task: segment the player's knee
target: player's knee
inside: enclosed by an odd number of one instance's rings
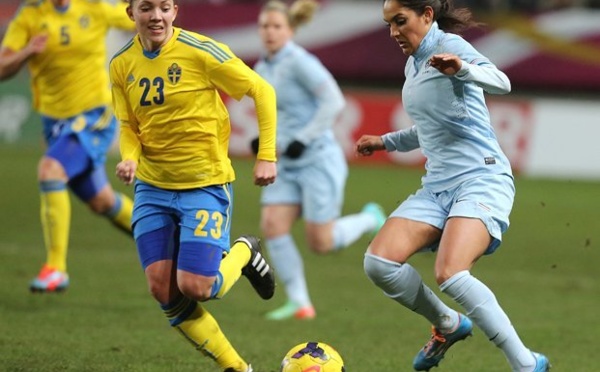
[[[115,197],[112,191],[108,190],[103,190],[86,202],[91,211],[97,214],[103,215],[111,211],[115,203]]]
[[[325,254],[329,252],[333,249],[333,241],[332,237],[330,237],[319,235],[307,235],[307,243],[310,249],[314,252],[318,254]]]
[[[65,182],[69,181],[67,175],[62,165],[56,160],[49,157],[45,156],[41,158],[38,164],[38,181],[56,180],[60,180]]]
[[[364,270],[368,278],[377,286],[385,290],[389,282],[392,280],[394,275],[398,268],[399,264],[390,261],[369,253],[366,253],[364,258],[363,265]]]
[[[264,216],[261,218],[260,227],[266,239],[272,239],[278,236],[284,235],[289,233],[290,227],[283,223],[277,219],[269,216]]]
[[[194,300],[202,302],[209,300],[211,297],[212,289],[212,285],[204,281],[185,281],[178,283],[179,291],[185,296]]]
[[[463,270],[457,270],[450,268],[446,266],[442,267],[435,266],[434,273],[435,279],[437,284],[440,285],[449,279],[457,273]]]
[[[160,303],[169,303],[171,300],[170,295],[169,284],[165,281],[150,281],[148,284],[149,291],[153,298]]]

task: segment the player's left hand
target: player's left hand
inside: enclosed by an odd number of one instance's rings
[[[116,176],[127,185],[129,185],[133,182],[137,168],[137,163],[132,160],[126,160],[118,163],[116,167]]]
[[[432,56],[429,61],[430,65],[435,68],[442,73],[450,76],[454,75],[461,69],[462,65],[462,60],[458,56],[451,54],[446,53],[442,54],[437,54]]]
[[[254,167],[254,181],[255,185],[262,186],[266,186],[276,181],[277,171],[276,162],[274,162],[263,160],[257,160]]]

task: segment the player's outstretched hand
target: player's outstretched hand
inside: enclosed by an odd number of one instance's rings
[[[274,162],[263,160],[257,160],[254,167],[254,181],[255,185],[262,186],[266,186],[273,183],[275,180],[277,175],[277,171],[276,162]]]
[[[116,176],[127,185],[129,185],[134,181],[135,174],[137,167],[137,163],[132,160],[126,160],[118,163],[116,167]]]
[[[446,75],[454,75],[461,69],[462,65],[462,60],[458,56],[451,54],[446,53],[442,54],[437,54],[432,56],[429,61],[430,65],[435,68],[442,73]]]
[[[371,156],[375,151],[386,150],[381,136],[371,135],[362,135],[357,141],[355,145],[355,151],[356,155],[361,156]]]

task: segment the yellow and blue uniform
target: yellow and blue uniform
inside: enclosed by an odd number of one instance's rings
[[[123,160],[135,160],[139,165],[136,174],[138,179],[161,188],[172,189],[189,189],[232,182],[235,178],[228,154],[229,135],[231,130],[228,113],[218,91],[240,100],[245,95],[263,94],[267,83],[231,52],[228,47],[201,35],[175,28],[173,37],[155,54],[145,51],[137,37],[128,43],[111,61],[110,70],[114,104],[117,116],[121,123],[121,152]],[[266,121],[258,159],[275,161],[275,113],[270,113]]]
[[[173,37],[157,52],[145,51],[137,35],[117,53],[110,62],[110,74],[115,112],[121,124],[120,150],[123,160],[133,160],[138,163],[135,207],[133,217],[134,235],[136,240],[145,233],[157,230],[167,223],[150,208],[156,199],[149,202],[137,191],[148,190],[147,184],[163,191],[201,189],[207,196],[203,199],[188,199],[202,211],[208,207],[200,201],[217,199],[204,231],[219,231],[214,234],[198,234],[195,226],[204,223],[193,210],[191,215],[182,214],[179,218],[182,226],[181,247],[199,239],[208,245],[216,245],[225,250],[229,250],[229,235],[227,230],[231,199],[231,190],[225,186],[236,178],[228,154],[229,135],[231,130],[228,113],[220,95],[220,91],[238,100],[247,95],[254,97],[263,111],[261,149],[257,158],[275,162],[275,136],[276,114],[274,109],[263,108],[262,102],[272,103],[275,108],[275,96],[272,87],[230,51],[227,46],[204,36],[174,27]],[[177,194],[187,200],[190,192]]]
[[[108,105],[111,100],[108,77],[105,67],[107,50],[105,40],[108,30],[113,27],[133,31],[135,26],[125,12],[126,3],[113,5],[104,1],[80,0],[72,0],[66,9],[58,9],[48,0],[28,0],[23,5],[16,16],[11,22],[4,37],[3,46],[16,51],[24,48],[33,36],[46,33],[49,37],[45,51],[30,58],[28,64],[30,74],[34,108],[42,115],[54,118],[65,119],[100,106]]]
[[[105,162],[105,154],[113,139],[116,128],[116,122],[109,106],[111,101],[108,76],[105,66],[107,53],[105,39],[109,29],[114,27],[126,30],[133,30],[135,25],[128,17],[125,10],[126,4],[120,2],[115,5],[99,0],[73,0],[64,8],[57,8],[48,0],[27,0],[9,25],[2,46],[14,51],[22,50],[33,36],[46,34],[48,38],[45,50],[32,56],[28,61],[34,110],[41,114],[44,128],[44,136],[51,147],[60,136],[75,135],[92,160],[96,168]],[[59,159],[65,167],[70,178],[77,175],[70,171],[71,165],[67,155]]]
[[[132,223],[141,263],[144,269],[157,261],[172,260],[177,269],[215,279],[210,298],[222,298],[240,277],[242,268],[251,260],[248,247],[240,242],[229,248],[229,239],[232,198],[231,182],[236,178],[228,154],[230,127],[229,116],[220,93],[239,99],[247,95],[254,99],[259,120],[261,147],[257,156],[260,160],[275,161],[276,106],[274,89],[264,80],[232,53],[227,46],[201,35],[174,27],[172,37],[156,52],[145,51],[139,37],[135,37],[114,56],[110,63],[110,74],[115,112],[121,124],[120,148],[122,159],[136,161],[135,203]],[[201,351],[215,360],[225,370],[251,370],[231,345],[210,313],[190,298],[180,296],[168,303],[161,303],[161,307],[171,324]],[[224,260],[223,251],[229,252]]]
[[[106,36],[111,27],[134,31],[135,25],[125,12],[126,4],[120,2],[116,5],[100,0],[72,0],[64,7],[57,7],[49,0],[26,0],[10,23],[2,43],[4,49],[16,52],[23,50],[33,38],[39,35],[47,35],[46,47],[42,52],[32,55],[27,62],[30,77],[33,106],[41,115],[44,136],[48,146],[45,156],[57,160],[63,167],[69,180],[68,185],[79,198],[87,202],[97,195],[108,183],[104,166],[106,155],[116,133],[116,121],[110,105],[111,100],[106,62]],[[57,180],[40,181],[41,199],[41,216],[48,253],[47,266],[65,273],[69,230],[70,204],[65,183]],[[129,231],[132,202],[123,195],[115,194],[116,201],[112,209],[105,214],[119,228]]]

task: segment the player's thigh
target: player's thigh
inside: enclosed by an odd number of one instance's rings
[[[484,254],[491,254],[500,246],[502,239],[502,234],[508,229],[509,223],[509,216],[511,212],[514,200],[515,191],[513,181],[511,177],[503,175],[491,175],[480,177],[464,182],[452,196],[451,205],[448,218],[459,217],[474,219],[481,221],[489,234],[492,238],[488,245],[484,247]]]
[[[66,119],[55,119],[47,117],[42,117],[43,130],[48,146],[45,156],[57,160],[64,168],[68,178],[71,179],[87,171],[91,168],[103,167],[106,160],[106,155],[113,141],[116,131],[116,120],[111,110],[105,106],[101,106]]]
[[[315,224],[324,224],[332,221],[340,217],[343,205],[345,184],[347,179],[347,165],[344,158],[341,159],[337,156],[332,156],[328,158],[324,158],[319,162],[307,167],[303,168],[300,179],[302,190],[302,216],[307,222]]]
[[[447,216],[447,211],[438,203],[436,195],[425,189],[420,189],[414,194],[408,197],[397,209],[392,212],[382,228],[371,243],[369,249],[371,253],[396,262],[405,262],[416,252],[429,250],[433,251],[437,249],[439,241]]]
[[[40,161],[38,167],[38,179],[42,181],[46,180],[61,179],[71,179],[87,171],[91,166],[91,160],[86,151],[75,134],[62,135],[54,140],[48,147],[45,154]]]
[[[458,272],[471,269],[473,265],[485,252],[493,240],[486,227],[480,219],[474,218],[452,217],[448,219],[441,238],[435,264],[435,276],[439,285]]]
[[[135,239],[139,258],[141,265],[144,270],[150,291],[157,300],[162,303],[166,303],[172,300],[171,294],[176,293],[177,285],[175,276],[176,268],[174,264],[176,261],[178,252],[177,248],[179,231],[176,220],[168,210],[154,205],[154,207],[145,209],[148,213],[141,216],[138,213],[134,228]]]
[[[427,223],[422,222],[400,217],[392,217],[388,218],[383,226],[369,245],[368,252],[372,254],[395,262],[404,263],[414,254],[436,244],[439,240],[441,235],[441,230]]]
[[[274,205],[300,205],[302,201],[302,194],[301,185],[299,181],[301,177],[300,168],[283,168],[279,167],[277,177],[274,183],[262,189],[261,196],[261,205],[264,207]]]
[[[136,180],[134,187],[134,203],[132,217],[132,227],[134,238],[136,241],[142,236],[150,232],[169,227],[169,234],[175,234],[178,222],[177,217],[172,206],[172,201],[176,196],[176,192],[169,190],[164,190],[139,180]]]
[[[300,204],[266,204],[261,209],[261,219],[260,223],[261,229],[266,238],[269,239],[277,237],[289,233],[294,223],[300,215]]]
[[[99,167],[91,168],[79,175],[73,178],[69,182],[69,187],[78,198],[90,206],[92,210],[98,213],[102,213],[111,209],[115,202],[115,198],[114,191],[108,180],[104,165]]]
[[[212,278],[216,277],[224,251],[229,253],[230,245],[230,234],[233,190],[230,184],[212,186],[179,192],[176,207],[180,222],[180,234],[179,251],[177,265],[178,270],[182,270],[192,274]]]
[[[324,223],[315,223],[308,221],[305,222],[305,229],[307,242],[310,249],[317,253],[326,253],[332,250],[334,245],[333,231],[335,220],[332,220]]]

